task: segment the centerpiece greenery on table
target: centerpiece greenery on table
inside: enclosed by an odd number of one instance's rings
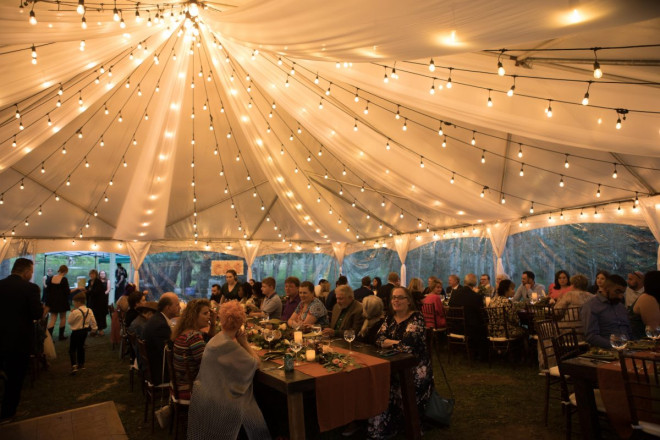
[[[340,371],[351,371],[354,369],[359,368],[362,366],[356,362],[355,358],[347,354],[340,353],[336,352],[326,352],[321,355],[320,363],[324,367],[329,371],[337,372]]]

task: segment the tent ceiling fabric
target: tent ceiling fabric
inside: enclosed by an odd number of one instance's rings
[[[453,2],[421,1],[301,2],[290,0],[200,2],[197,25],[189,3],[139,2],[141,23],[135,20],[136,3],[118,3],[126,28],[113,19],[112,6],[86,1],[85,30],[73,2],[28,2],[21,12],[14,1],[0,1],[0,233],[13,239],[54,240],[43,249],[74,240],[152,242],[151,250],[199,248],[210,243],[240,253],[239,240],[260,240],[260,253],[307,250],[332,253],[331,243],[348,243],[347,254],[370,246],[394,245],[393,237],[412,233],[411,248],[434,239],[446,231],[487,236],[483,225],[511,222],[511,231],[571,222],[604,221],[644,225],[643,217],[632,209],[635,199],[656,195],[660,186],[660,3],[655,1],[469,1]],[[595,55],[603,68],[603,78],[593,77]],[[507,72],[497,76],[498,60]],[[590,105],[579,104],[587,91]],[[33,9],[37,24],[27,21]],[[505,94],[515,82],[514,96]]]

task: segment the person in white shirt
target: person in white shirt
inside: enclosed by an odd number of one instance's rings
[[[515,294],[512,301],[528,301],[532,299],[532,294],[536,292],[538,300],[545,295],[545,288],[543,285],[535,283],[535,274],[531,271],[524,271],[522,277],[522,282]]]
[[[75,295],[73,299],[74,310],[70,312],[67,320],[71,329],[69,353],[71,362],[71,375],[75,375],[78,370],[84,369],[85,359],[85,341],[90,330],[96,331],[98,327],[94,315],[89,308],[85,307],[86,297],[85,293],[82,292]]]
[[[635,303],[641,294],[645,292],[644,285],[644,274],[640,271],[635,271],[627,275],[627,287],[624,295],[625,299],[625,307],[632,307]]]

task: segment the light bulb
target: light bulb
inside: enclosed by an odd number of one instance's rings
[[[532,201],[531,206],[529,211],[531,215],[532,214],[534,213],[534,204]]]
[[[29,16],[29,23],[36,26],[37,22],[36,16],[33,10],[31,10]]]
[[[493,105],[493,103],[491,97],[489,96],[487,101],[487,105],[488,107],[492,107]]]
[[[612,178],[616,179],[618,176],[616,164],[614,164],[614,168],[612,176]]]
[[[119,12],[117,8],[114,8],[113,11],[113,20],[117,22],[119,22],[120,18]]]
[[[429,69],[429,71],[434,72],[436,67],[434,63],[433,59],[431,59],[428,67]]]
[[[33,44],[31,48],[32,64],[37,64],[37,54],[36,49],[34,45]]]
[[[563,176],[561,176],[560,179],[559,186],[563,188],[565,185],[563,178]]]
[[[515,85],[516,84],[512,85],[510,89],[507,92],[507,96],[511,97],[512,95],[513,97],[515,89]]]
[[[598,61],[595,61],[593,67],[594,67],[594,71],[593,74],[594,78],[598,79],[602,78],[603,74],[600,65]]]
[[[485,164],[486,161],[485,156],[485,151],[484,149],[481,157],[481,163],[484,164]]]
[[[502,61],[498,61],[498,67],[497,71],[499,76],[504,76],[505,74],[506,73],[502,63],[500,62]]]
[[[83,30],[87,29],[87,24],[85,16],[83,16],[81,22],[81,26]]]
[[[521,158],[523,157],[522,144],[519,144],[519,146],[518,157]]]
[[[571,166],[570,165],[568,159],[568,155],[566,155],[564,167],[567,169]]]
[[[521,168],[519,174],[520,177],[523,177],[524,175],[524,164],[521,164]]]
[[[585,106],[589,104],[589,94],[587,91],[584,96],[581,104]]]
[[[621,119],[619,116],[616,123],[616,126],[615,126],[617,130],[620,129],[621,129],[622,123],[621,124]]]

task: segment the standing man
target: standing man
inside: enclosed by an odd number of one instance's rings
[[[169,381],[169,375],[166,367],[163,371],[163,350],[165,345],[170,338],[171,332],[171,320],[179,315],[180,311],[180,304],[178,296],[172,292],[163,293],[157,304],[158,313],[154,314],[144,326],[143,334],[148,358],[154,383],[156,385]]]
[[[610,335],[614,333],[621,334],[625,334],[629,339],[633,336],[628,316],[627,310],[624,304],[624,294],[626,287],[626,282],[620,275],[611,275],[606,278],[604,286],[604,293],[597,293],[582,306],[581,313],[582,322],[585,330],[585,339],[590,345],[607,349],[611,348],[610,339]]]
[[[380,287],[376,295],[382,300],[386,310],[387,314],[391,314],[392,310],[391,305],[391,296],[392,290],[400,285],[400,280],[399,275],[395,272],[390,272],[387,279],[388,283]]]
[[[522,283],[521,284],[514,295],[513,300],[514,302],[519,301],[529,301],[532,297],[532,293],[536,293],[539,299],[545,295],[545,288],[543,285],[535,283],[535,274],[531,271],[524,271],[521,279]]]
[[[126,270],[121,263],[117,263],[117,267],[115,271],[115,280],[116,278],[115,287],[115,302],[117,302],[124,294],[127,282],[127,277],[128,275]]]
[[[635,271],[627,275],[627,286],[625,292],[625,307],[632,307],[635,303],[641,294],[645,292],[644,285],[644,274],[640,271]]]
[[[371,285],[371,278],[368,276],[364,276],[361,281],[361,287],[354,291],[354,296],[357,301],[361,302],[366,297],[373,294],[370,287]]]
[[[18,258],[13,265],[11,275],[0,281],[0,339],[0,368],[7,376],[0,414],[0,423],[9,422],[15,417],[26,372],[28,368],[30,352],[33,344],[34,336],[34,326],[33,321],[42,318],[43,309],[39,299],[40,288],[35,284],[30,282],[33,274],[33,261],[23,258]]]
[[[301,301],[299,294],[300,280],[296,277],[290,276],[285,281],[285,293],[287,298],[285,304],[284,302],[281,318],[282,321],[288,321],[291,316],[295,311]]]

